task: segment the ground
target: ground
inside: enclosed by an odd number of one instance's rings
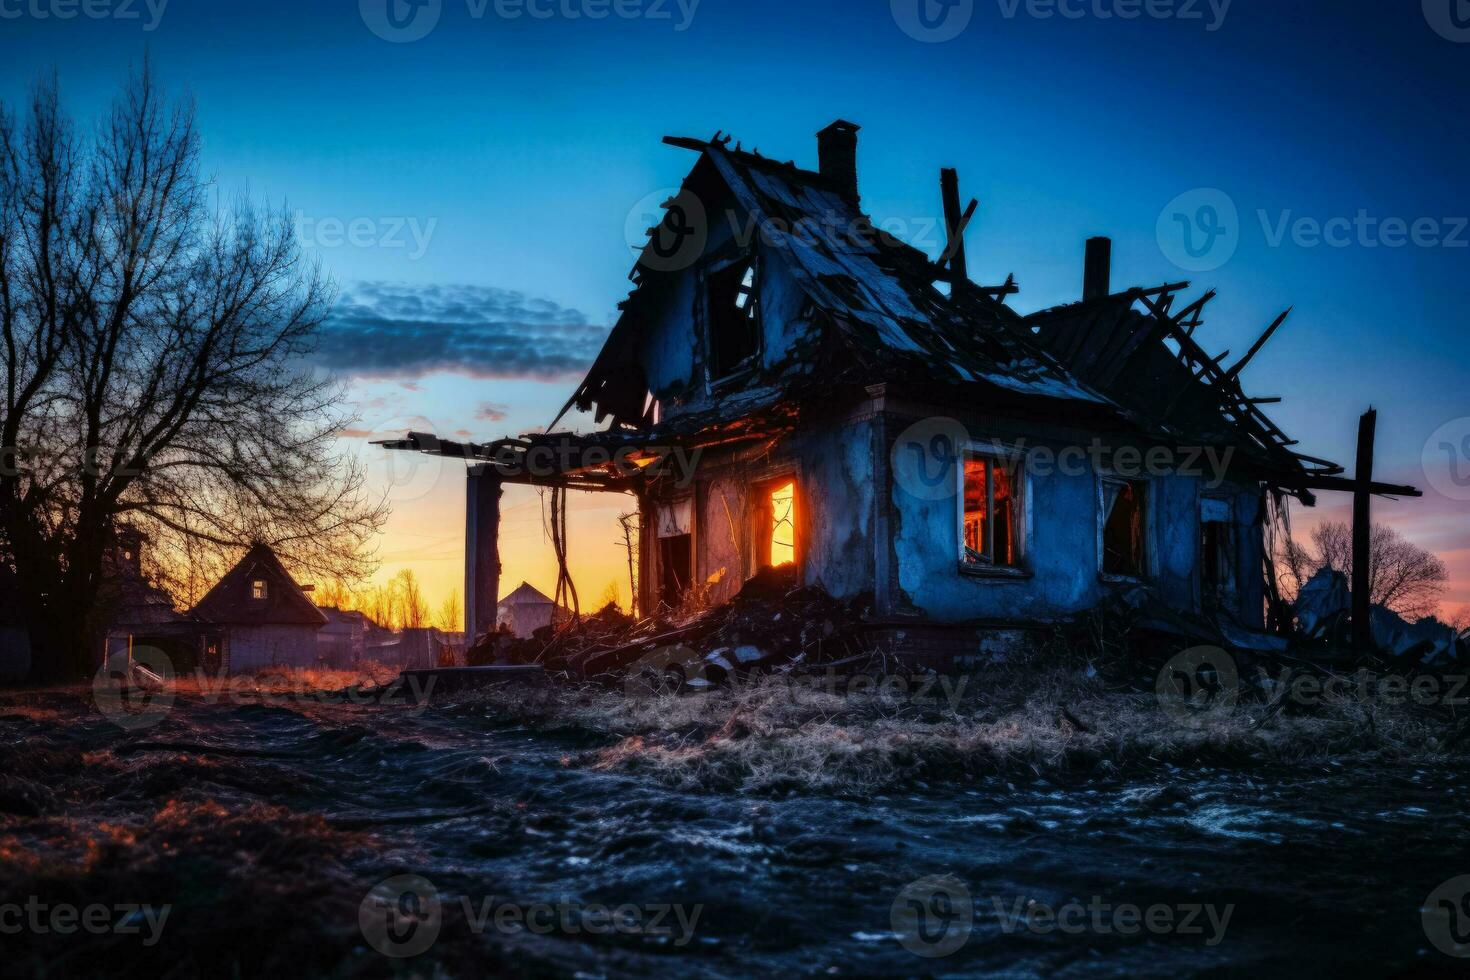
[[[1142,693],[1113,691],[1088,667],[885,689],[771,678],[706,695],[539,683],[411,700],[391,689],[349,699],[333,694],[345,677],[286,678],[224,690],[181,684],[164,712],[125,716],[87,687],[0,693],[0,927],[33,916],[4,937],[2,974],[63,976],[593,976],[892,975],[1153,976],[1247,972],[1450,975],[1460,963],[1436,948],[1421,919],[1427,895],[1448,878],[1470,872],[1464,755],[1443,749],[1438,717],[1363,703],[1182,721]],[[108,927],[63,934],[57,908],[106,905]]]

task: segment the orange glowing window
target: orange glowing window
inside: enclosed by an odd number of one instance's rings
[[[770,547],[770,564],[777,567],[795,562],[795,490],[794,483],[787,483],[771,491],[770,502],[771,528]]]
[[[962,559],[965,564],[1020,568],[1020,551],[1018,543],[1019,507],[1016,492],[1016,474],[999,461],[985,457],[966,457],[964,471],[963,523]]]

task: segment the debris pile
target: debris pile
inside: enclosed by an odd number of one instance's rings
[[[467,655],[470,665],[538,663],[550,670],[588,678],[616,677],[656,661],[658,669],[690,677],[698,675],[716,683],[735,671],[798,667],[804,665],[830,667],[866,659],[869,653],[859,639],[861,623],[872,610],[866,597],[844,602],[818,588],[798,587],[794,566],[762,569],[730,602],[698,613],[634,619],[612,606],[570,625],[538,629],[529,639],[520,639],[502,631],[482,637]]]
[[[637,620],[610,604],[597,612],[573,622],[557,623],[536,629],[529,637],[518,637],[506,627],[484,635],[466,652],[466,663],[471,666],[540,664],[550,670],[565,670],[570,662],[578,659],[591,651],[630,642],[637,634],[657,632],[671,627],[662,620]]]

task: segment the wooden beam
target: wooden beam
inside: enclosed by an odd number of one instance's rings
[[[1005,297],[1019,293],[1020,287],[1015,283],[1014,274],[1008,274],[1006,282],[1000,286],[979,286],[979,292],[988,295],[996,301],[1003,301]]]
[[[1252,360],[1291,314],[1293,308],[1289,308],[1281,313],[1278,317],[1252,346],[1240,361],[1235,364],[1226,374],[1226,378],[1232,379],[1238,376],[1241,372]]]
[[[948,266],[952,293],[962,292],[969,287],[967,260],[964,242],[964,231],[979,202],[972,200],[967,210],[962,213],[959,202],[958,179],[956,170],[952,168],[941,168],[941,192],[947,238],[946,247],[939,264]]]
[[[1360,418],[1355,476],[1352,539],[1352,579],[1351,590],[1353,642],[1357,653],[1370,653],[1373,644],[1371,625],[1371,517],[1372,483],[1376,429],[1376,410],[1371,408]]]
[[[1286,486],[1328,491],[1355,493],[1358,489],[1358,482],[1354,479],[1340,476],[1315,475],[1287,481]],[[1391,497],[1420,498],[1424,492],[1412,486],[1386,484],[1374,481],[1369,486],[1370,495]]]

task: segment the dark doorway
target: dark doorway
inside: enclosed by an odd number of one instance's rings
[[[1208,521],[1201,524],[1201,566],[1202,598],[1207,609],[1219,608],[1234,591],[1233,556],[1231,525],[1223,522]]]
[[[671,608],[677,607],[682,603],[691,583],[693,566],[692,536],[687,534],[659,538],[659,566],[660,574],[658,599],[661,603]]]
[[[132,648],[136,654],[139,649],[148,648],[161,652],[167,659],[176,676],[193,675],[200,667],[199,646],[198,637],[194,635],[177,636],[173,635],[137,635],[133,637]]]

